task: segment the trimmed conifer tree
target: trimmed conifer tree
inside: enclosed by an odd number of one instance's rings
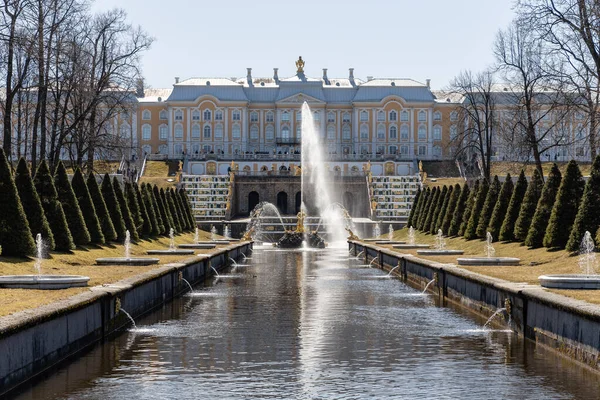
[[[566,246],[567,251],[575,251],[579,250],[580,243],[586,231],[588,231],[594,236],[600,224],[600,156],[596,156],[591,168],[590,177],[587,181],[581,203]]]
[[[506,213],[504,220],[502,224],[498,238],[502,241],[510,241],[514,240],[514,233],[515,223],[518,217],[521,206],[527,190],[528,183],[524,171],[522,169],[513,191]]]
[[[415,215],[417,209],[419,205],[419,201],[421,196],[421,190],[422,189],[418,188],[413,201],[407,222],[408,227],[412,226],[412,221]]]
[[[91,240],[89,231],[87,227],[76,197],[68,177],[66,170],[62,161],[59,161],[54,175],[54,179],[59,201],[61,202],[73,240],[76,245],[84,245],[89,244]]]
[[[495,175],[491,185],[489,187],[485,202],[483,207],[481,213],[477,227],[476,233],[477,237],[482,238],[486,238],[487,229],[496,203],[498,199],[501,188],[501,184],[500,183],[497,175]],[[498,239],[495,235],[493,239]]]
[[[102,182],[101,189],[107,209],[114,227],[117,234],[117,241],[121,242],[125,240],[127,230],[121,209],[112,184],[110,177],[107,172],[104,177]]]
[[[35,255],[36,249],[31,230],[14,181],[12,175],[10,167],[2,148],[0,148],[0,244],[3,256],[9,256],[22,257]]]
[[[449,185],[451,186],[447,187],[446,194],[444,197],[444,200],[442,204],[433,230],[432,234],[436,234],[439,229],[441,229],[447,210],[450,199],[452,197],[453,187],[453,186]]]
[[[459,230],[462,223],[463,217],[467,207],[467,202],[470,196],[471,192],[469,185],[465,183],[462,187],[460,191],[460,195],[458,199],[453,213],[451,222],[448,229],[448,236],[456,236],[459,234]]]
[[[508,173],[502,186],[493,210],[492,215],[488,224],[487,230],[492,236],[495,239],[499,238],[500,232],[512,195],[514,188],[513,182],[509,172]]]
[[[432,198],[426,212],[426,215],[421,228],[421,231],[425,232],[429,232],[429,228],[431,224],[431,221],[435,212],[441,191],[440,187],[433,188],[433,193]]]
[[[157,212],[154,208],[154,205],[152,200],[151,191],[148,184],[142,183],[140,190],[141,195],[148,214],[151,227],[151,236],[157,236],[161,234],[163,229],[161,227],[158,222]]]
[[[155,184],[152,189],[154,197],[157,203],[159,212],[164,226],[163,234],[168,234],[171,228],[175,229],[175,227],[172,218],[170,218],[163,200],[160,195],[160,191]]]
[[[457,183],[454,187],[451,195],[449,199],[444,218],[440,227],[445,235],[449,235],[450,226],[453,219],[456,208],[456,206],[461,195],[461,186]]]
[[[132,218],[139,236],[141,237],[142,233],[142,229],[143,221],[140,209],[135,192],[133,186],[130,182],[125,182],[124,187],[124,195]]]
[[[561,249],[565,248],[577,214],[579,205],[584,191],[585,182],[577,163],[572,159],[568,164],[557,194],[543,240],[543,247]]]
[[[465,208],[463,215],[463,219],[460,223],[459,231],[458,232],[458,236],[464,236],[466,230],[471,217],[473,208],[475,204],[480,188],[480,183],[478,179],[474,184],[472,189],[470,187],[470,193],[466,203]]]
[[[181,224],[180,219],[174,204],[169,194],[169,190],[165,191],[162,187],[159,192],[162,200],[165,205],[166,210],[169,218],[172,220],[174,229],[177,234],[183,232],[183,228]]]
[[[96,244],[105,244],[105,238],[97,214],[93,201],[90,194],[84,177],[80,169],[77,168],[72,179],[71,184],[74,193],[76,197],[88,230],[90,237],[90,242]]]
[[[38,233],[42,235],[46,247],[50,250],[54,250],[55,246],[53,234],[46,217],[39,197],[33,183],[27,163],[24,158],[20,158],[14,178],[20,200],[31,230],[32,238],[35,238]]]
[[[189,225],[189,217],[186,210],[183,206],[181,198],[176,191],[171,188],[166,191],[166,194],[168,199],[173,202],[174,207],[176,212],[176,215],[179,220],[181,227],[181,232],[187,231],[192,228]]]
[[[431,200],[432,190],[431,188],[426,188],[424,192],[424,196],[423,200],[419,206],[419,208],[417,212],[417,216],[416,221],[413,221],[413,228],[419,230],[424,220],[424,214],[426,213],[428,205],[429,205]]]
[[[515,240],[524,242],[526,238],[533,219],[544,184],[540,175],[537,169],[534,169],[532,177],[529,183],[519,211],[519,215],[515,223],[514,232],[513,230]]]
[[[131,240],[136,242],[139,241],[139,237],[136,224],[132,216],[126,199],[120,184],[116,177],[113,177],[113,189],[120,208],[123,219],[126,229],[130,232],[130,236]]]
[[[153,208],[155,212],[157,223],[157,227],[160,235],[168,234],[168,221],[163,219],[163,215],[159,207],[158,201],[154,194],[153,188],[149,183],[146,187],[151,200]]]
[[[149,237],[152,233],[152,224],[150,216],[149,216],[147,208],[138,185],[134,183],[132,187],[134,193],[138,204],[141,217],[141,230],[139,234],[144,237]]]
[[[478,237],[476,232],[480,219],[482,212],[486,199],[489,187],[487,181],[483,180],[477,192],[477,196],[474,201],[470,214],[469,220],[464,233],[464,238],[468,240],[474,239]]]
[[[440,193],[434,208],[433,207],[432,211],[431,221],[428,228],[426,226],[425,231],[435,235],[436,232],[435,228],[436,226],[437,220],[447,193],[448,189],[445,184],[440,192]]]
[[[104,236],[105,242],[108,242],[117,240],[117,234],[105,201],[96,179],[93,173],[90,173],[87,179],[87,187],[94,205],[95,211]]]
[[[186,190],[182,188],[180,188],[177,193],[181,199],[183,207],[185,210],[188,217],[189,223],[189,229],[193,231],[196,226],[196,223],[193,211],[192,210],[192,206],[188,196],[188,194]]]
[[[525,241],[525,245],[533,248],[537,248],[543,246],[543,240],[552,210],[561,181],[561,173],[556,164],[554,164],[550,172],[542,191],[527,237]]]
[[[55,242],[55,249],[61,251],[69,251],[74,250],[75,246],[65,215],[62,205],[58,197],[58,194],[54,184],[54,180],[52,176],[45,160],[41,162],[35,175],[34,182],[36,190],[39,196],[50,227],[52,230]]]

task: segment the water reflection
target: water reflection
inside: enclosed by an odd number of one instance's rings
[[[46,398],[92,399],[238,398],[243,399],[284,398],[288,399],[433,398],[489,399],[494,398],[536,398],[553,399],[596,398],[600,380],[597,374],[523,340],[509,332],[483,330],[483,322],[462,311],[440,306],[434,296],[421,294],[376,269],[360,268],[362,262],[349,256],[344,248],[311,252],[256,251],[246,267],[235,270],[235,278],[219,279],[216,284],[195,288],[195,292],[168,305],[138,322],[139,329],[116,337],[21,394],[21,399]]]

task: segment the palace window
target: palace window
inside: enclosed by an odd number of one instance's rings
[[[426,156],[427,154],[427,146],[421,145],[418,148],[418,155],[421,156]]]
[[[451,125],[450,130],[450,140],[454,140],[457,138],[458,134],[457,125]]]
[[[120,129],[121,137],[126,138],[128,138],[130,135],[131,130],[130,126],[126,123],[125,123],[121,125]]]
[[[351,131],[350,127],[346,125],[346,126],[343,127],[342,132],[342,138],[345,140],[350,140],[351,138]]]
[[[175,121],[182,121],[183,119],[183,111],[181,110],[176,110],[174,113],[174,117]]]
[[[232,120],[235,121],[240,121],[241,119],[241,112],[238,110],[234,110],[232,113]]]
[[[377,148],[376,153],[379,154],[384,154],[385,152],[385,146],[377,146]]]
[[[452,111],[450,114],[450,120],[453,121],[457,121],[458,119],[458,112],[456,111]]]
[[[397,146],[389,146],[389,154],[395,155],[396,153],[397,155]]]
[[[345,123],[350,123],[351,121],[350,113],[346,112],[343,115],[342,121]]]
[[[436,156],[441,156],[442,150],[440,146],[434,146],[433,149],[433,155]]]
[[[393,122],[397,121],[397,112],[393,110],[391,112],[390,110],[389,116],[389,120]]]
[[[270,111],[268,113],[267,111],[266,117],[266,121],[269,122],[274,122],[274,113]]]
[[[212,118],[212,114],[211,110],[207,109],[203,112],[203,117],[204,121],[210,121]]]
[[[142,145],[142,150],[145,155],[148,154],[150,154],[152,151],[152,149],[150,145],[144,145],[143,147]]]
[[[273,140],[274,136],[274,128],[272,125],[268,125],[265,132],[266,140]]]
[[[284,111],[281,115],[281,121],[289,121],[290,119],[289,113],[288,111]]]
[[[298,125],[296,127],[296,138],[300,139],[301,137],[302,132],[301,127],[302,126]]]
[[[418,129],[418,139],[421,140],[425,140],[427,136],[427,131],[425,125],[420,125]]]
[[[440,121],[442,120],[442,116],[440,112],[438,111],[437,110],[434,114],[434,121]]]
[[[181,123],[177,123],[175,126],[174,133],[175,138],[178,139],[182,139],[183,137],[183,126]]]
[[[282,139],[289,139],[290,133],[289,127],[285,126],[281,129],[281,135]]]
[[[405,145],[401,146],[401,154],[404,155],[408,155],[409,153],[409,146]]]
[[[151,126],[147,124],[144,124],[142,128],[142,140],[149,141],[147,140],[151,140]]]
[[[200,126],[199,124],[195,124],[192,126],[191,137],[194,138],[200,138],[200,133],[201,131]]]
[[[258,122],[259,118],[258,112],[254,111],[250,113],[250,121],[253,122]]]
[[[250,127],[250,138],[253,140],[258,140],[259,136],[259,130],[258,126],[254,125]]]
[[[389,136],[390,140],[397,140],[397,127],[395,126],[391,126],[389,132]]]
[[[585,117],[583,113],[581,112],[576,112],[575,115],[575,119],[578,120],[583,120]]]
[[[336,120],[336,116],[334,112],[329,112],[327,116],[327,122],[332,123],[334,123]]]
[[[218,121],[222,121],[223,119],[223,112],[221,110],[217,110],[216,112],[215,110],[215,120]]]
[[[221,124],[217,124],[215,127],[214,136],[215,134],[215,140],[222,140],[223,138],[223,125]]]
[[[174,153],[175,155],[179,155],[183,154],[183,145],[181,144],[176,144],[174,147]]]
[[[379,124],[377,130],[377,139],[382,141],[385,140],[385,127],[383,124]]]
[[[377,121],[381,121],[379,122],[385,121],[385,112],[381,110],[379,112],[378,110],[377,117]]]
[[[442,139],[442,130],[441,126],[437,125],[433,127],[433,139],[438,141]]]
[[[209,140],[211,139],[212,133],[211,126],[209,125],[205,125],[204,128],[204,139],[208,139]]]
[[[168,146],[165,144],[163,144],[158,147],[158,149],[159,153],[165,155],[168,153]]]
[[[192,120],[195,121],[199,121],[200,119],[200,114],[199,110],[196,110],[192,111]]]
[[[319,111],[315,111],[313,114],[313,118],[315,122],[317,122],[321,120],[321,116]]]
[[[418,114],[418,121],[421,122],[425,122],[427,120],[425,111],[421,110]]]
[[[369,136],[368,127],[367,125],[362,125],[360,129],[360,137],[362,141],[364,141],[368,140]]]
[[[159,114],[159,119],[162,120],[167,120],[168,118],[168,114],[166,110],[161,110]]]
[[[360,120],[361,122],[365,122],[369,120],[369,115],[367,111],[364,110],[360,112]]]
[[[142,119],[145,120],[150,120],[151,118],[151,112],[148,110],[144,110],[142,114]]]
[[[166,124],[162,124],[159,128],[159,139],[162,140],[167,140],[168,138],[168,127]]]
[[[409,112],[406,110],[402,110],[401,113],[400,117],[403,122],[409,121]]]
[[[192,147],[192,152],[194,155],[198,155],[200,152],[200,148],[201,148],[199,144],[193,144]]]
[[[240,125],[236,124],[237,125],[233,125],[232,130],[232,138],[235,140],[239,140],[241,137],[241,130]]]
[[[295,116],[296,114],[296,121],[302,121],[302,112],[300,111],[296,111]]]
[[[405,124],[401,126],[401,132],[400,130],[402,140],[408,140],[409,138],[409,129],[408,125]]]
[[[329,140],[335,140],[336,136],[335,130],[335,126],[333,125],[329,125],[327,128],[327,136]]]

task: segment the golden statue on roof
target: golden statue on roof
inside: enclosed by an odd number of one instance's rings
[[[301,56],[298,57],[300,58],[296,61],[297,73],[304,73],[304,68],[305,62],[303,61]]]

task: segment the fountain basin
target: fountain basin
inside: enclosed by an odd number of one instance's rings
[[[519,265],[521,259],[510,257],[471,257],[467,258],[457,258],[457,263],[460,265],[468,265],[491,266],[514,266]]]
[[[194,254],[194,250],[181,249],[177,249],[171,250],[172,249],[168,249],[166,250],[148,250],[147,253],[149,255],[190,255]]]
[[[185,249],[212,249],[216,247],[216,244],[202,243],[197,243],[195,244],[182,244],[178,245],[178,248]]]
[[[382,240],[379,240],[375,241],[375,244],[380,244],[395,245],[406,244],[406,242],[404,241],[396,241]]]
[[[596,290],[600,289],[600,275],[569,274],[557,274],[555,275],[543,275],[538,278],[542,287],[560,289]]]
[[[361,239],[362,241],[367,242],[372,242],[381,241],[381,239],[373,238],[370,238],[366,239]]]
[[[158,258],[146,258],[128,257],[130,258],[124,257],[112,257],[108,258],[99,258],[95,260],[98,265],[116,265],[139,266],[144,266],[156,264],[160,261]]]
[[[74,275],[15,275],[11,276],[0,276],[0,288],[17,288],[24,289],[51,290],[62,289],[76,287],[84,287],[88,285],[89,277]]]
[[[230,244],[230,241],[226,240],[216,240],[214,241],[201,241],[196,243],[200,244],[204,244],[217,245]]]
[[[465,252],[461,250],[438,250],[432,249],[434,250],[417,250],[417,254],[424,255],[436,256],[449,255],[461,255]]]
[[[430,248],[430,245],[424,244],[396,244],[398,245],[393,245],[393,248],[398,249],[426,249]]]

